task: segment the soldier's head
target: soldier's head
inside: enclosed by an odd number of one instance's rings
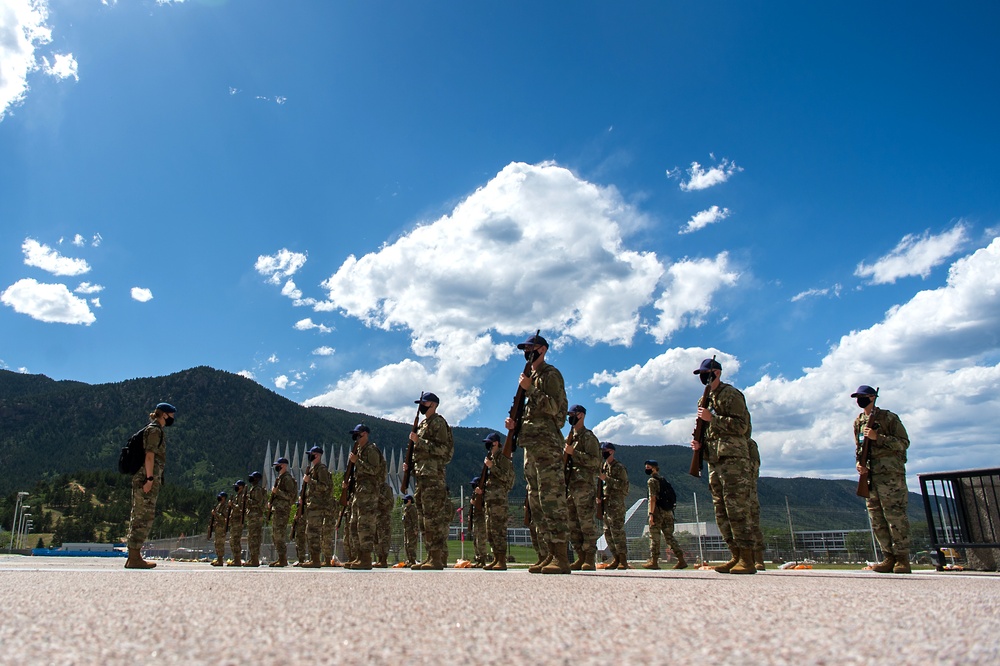
[[[252,485],[256,486],[259,485],[263,477],[261,472],[257,471],[253,471],[248,477]]]
[[[436,394],[429,392],[423,392],[418,400],[414,401],[414,403],[419,405],[419,410],[421,414],[428,415],[435,413],[440,401]]]
[[[233,485],[233,489],[237,494],[245,487],[246,483],[242,480],[237,480]]]
[[[586,412],[586,408],[578,404],[576,404],[569,408],[567,415],[567,419],[570,425],[570,426],[576,427],[579,422],[582,427]]]
[[[708,359],[704,359],[698,369],[694,370],[693,374],[698,375],[703,385],[708,385],[721,377],[722,367],[720,363],[713,358]]]
[[[403,496],[403,501],[404,505],[407,504],[412,504],[414,500],[412,495],[408,494]]]
[[[851,394],[851,397],[856,399],[858,406],[864,409],[870,405],[877,396],[877,390],[867,385],[861,385],[855,393]]]
[[[488,435],[483,441],[487,452],[492,452],[500,446],[501,439],[499,434],[494,432]]]
[[[645,460],[645,471],[646,475],[658,474],[659,470],[658,462],[654,460]]]
[[[154,407],[154,412],[149,415],[150,421],[156,421],[163,426],[172,426],[174,422],[174,416],[176,413],[176,408],[170,404],[165,402],[161,402]]]
[[[478,486],[481,479],[482,478],[478,475],[477,475],[470,480],[470,486],[474,487]]]
[[[518,349],[523,351],[525,360],[531,362],[544,358],[548,348],[548,343],[542,336],[535,334],[526,339],[524,342],[517,345]]]
[[[602,457],[606,460],[613,460],[616,448],[614,444],[610,442],[601,442],[601,453]]]
[[[357,424],[350,432],[352,440],[358,443],[359,447],[367,444],[370,433],[369,427],[363,424]]]
[[[217,494],[217,501],[220,503],[225,502],[228,498],[228,494],[223,491]]]
[[[323,453],[323,449],[318,446],[314,446],[308,450],[308,459],[311,464],[314,464],[319,461]]]
[[[272,465],[276,473],[280,474],[287,470],[289,462],[287,458],[281,457]]]

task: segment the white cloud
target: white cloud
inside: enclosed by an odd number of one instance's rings
[[[742,167],[737,166],[736,163],[723,158],[720,163],[706,170],[697,162],[692,162],[690,167],[687,171],[689,178],[684,182],[680,169],[676,168],[667,171],[667,176],[681,181],[679,186],[682,191],[693,191],[702,190],[725,182],[735,173],[743,171]]]
[[[738,273],[730,269],[727,252],[722,252],[714,259],[682,260],[672,265],[664,278],[664,290],[654,305],[660,313],[656,324],[650,327],[649,332],[657,341],[662,343],[678,330],[687,326],[697,327],[704,323],[704,319],[710,311],[712,298],[715,293],[724,287],[735,285],[739,277]]]
[[[268,357],[267,362],[272,364],[276,363],[280,360],[279,359],[276,354],[272,354],[272,355]]]
[[[274,380],[275,387],[281,390],[285,389],[289,386],[294,384],[295,382],[290,381],[286,374],[277,376]]]
[[[77,276],[88,272],[92,269],[85,260],[65,257],[55,250],[30,238],[26,238],[22,245],[22,251],[24,255],[24,263],[29,266],[36,267],[58,276]]]
[[[720,209],[718,205],[713,205],[709,209],[696,213],[678,233],[685,234],[699,230],[713,223],[718,222],[730,216],[729,208],[724,208]]]
[[[255,264],[255,269],[261,275],[266,277],[268,282],[275,285],[281,284],[284,278],[289,278],[293,275],[306,263],[307,257],[306,253],[296,253],[284,248],[273,255],[260,255]],[[301,293],[297,296],[285,293],[285,289],[295,290],[295,285],[289,280],[286,284],[282,293],[293,298],[299,298]]]
[[[95,284],[88,282],[81,282],[74,290],[74,292],[87,295],[101,292],[105,288],[101,285]]]
[[[796,302],[808,298],[831,295],[835,297],[839,297],[843,287],[838,283],[829,288],[815,288],[803,291],[793,296],[790,300],[792,302]]]
[[[964,246],[968,239],[966,226],[960,222],[952,228],[938,235],[930,235],[929,229],[919,236],[912,234],[905,236],[890,253],[880,258],[870,265],[861,262],[854,273],[855,276],[871,278],[869,284],[879,284],[894,283],[897,279],[918,275],[925,279],[932,269],[944,263],[947,258],[954,255]]]
[[[140,302],[147,302],[154,298],[151,290],[147,288],[133,287],[130,292],[133,299]]]
[[[321,333],[331,333],[334,329],[321,324],[314,323],[310,318],[306,318],[294,323],[294,329],[302,331],[317,329]]]
[[[323,346],[313,350],[312,353],[313,355],[322,356],[331,356],[335,354],[335,349],[331,347],[327,346]]]
[[[95,307],[98,308],[102,307],[101,304],[100,298],[94,298],[90,299],[91,304]]]
[[[256,381],[256,378],[253,372],[249,370],[242,370],[236,373],[236,374],[245,378]]]
[[[48,323],[82,324],[89,325],[96,320],[85,300],[73,295],[65,285],[40,283],[33,279],[27,278],[18,281],[6,289],[0,296],[0,302],[13,308],[16,312],[27,315],[37,320]]]
[[[74,78],[74,80],[79,81],[78,70],[78,63],[71,53],[69,54],[53,54],[53,63],[49,63],[48,58],[42,57],[42,68],[44,72],[59,79]]]
[[[99,247],[104,238],[102,236],[99,232],[92,237],[91,244],[92,247]]]
[[[72,244],[78,247],[82,247],[85,243],[84,237],[80,234],[76,234],[72,240]]]

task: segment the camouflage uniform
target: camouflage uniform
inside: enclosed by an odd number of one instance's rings
[[[451,429],[444,418],[436,412],[419,423],[413,455],[416,484],[414,499],[423,522],[423,533],[428,552],[437,551],[446,559],[448,551],[447,540],[453,509],[447,493],[445,477],[446,467],[453,455],[454,447]]]
[[[307,522],[305,514],[305,508],[300,505],[297,509],[297,513],[296,517],[293,521],[293,535],[296,551],[297,564],[301,564],[307,561],[309,557],[307,538]]]
[[[270,499],[272,511],[272,539],[279,562],[287,560],[287,544],[288,526],[292,505],[297,497],[297,484],[287,469],[275,480]]]
[[[417,548],[419,537],[419,531],[416,505],[412,501],[403,505],[402,514],[404,545],[407,563],[412,564],[417,562]]]
[[[141,549],[147,538],[155,517],[155,509],[159,491],[163,482],[163,473],[165,465],[166,438],[162,428],[156,423],[149,423],[143,433],[143,443],[145,452],[153,452],[152,486],[148,494],[143,491],[147,476],[144,464],[132,477],[132,505],[126,546],[131,549]]]
[[[370,557],[374,550],[381,492],[386,479],[386,463],[382,454],[374,443],[369,442],[358,450],[355,465],[355,488],[351,501],[350,528],[357,536],[358,555],[366,554]]]
[[[391,485],[383,481],[379,494],[375,538],[375,550],[380,562],[385,563],[391,549],[391,515],[394,502],[394,496]]]
[[[329,562],[332,555],[330,549],[334,524],[334,503],[332,493],[332,476],[322,461],[318,459],[307,471],[310,478],[306,486],[305,532],[311,560],[320,559],[312,563]]]
[[[905,476],[905,466],[909,441],[907,433],[899,418],[895,413],[875,407],[873,423],[878,423],[877,438],[870,446],[869,476],[870,482],[870,493],[866,503],[874,532],[883,553],[908,562],[909,547],[908,492]],[[864,464],[861,460],[862,433],[870,418],[863,412],[854,421],[857,463]]]
[[[249,560],[250,565],[259,564],[260,550],[263,536],[264,506],[266,499],[266,491],[259,485],[252,484],[247,492],[246,517]]]
[[[216,555],[216,560],[214,564],[221,565],[224,561],[227,531],[226,524],[226,517],[228,510],[228,501],[224,500],[218,502],[216,506],[211,513],[210,522]]]
[[[596,545],[598,534],[596,522],[594,518],[595,508],[596,480],[602,464],[599,441],[590,429],[579,431],[573,428],[569,445],[575,449],[572,461],[567,497],[570,537],[574,550],[578,554],[585,554],[596,551]]]
[[[712,493],[717,523],[724,539],[731,549],[754,549],[754,539],[751,525],[750,504],[752,473],[750,463],[748,437],[750,426],[750,417],[743,394],[731,385],[722,382],[710,393],[708,407],[713,416],[706,429],[705,440],[705,455],[709,468],[709,486]]]
[[[669,547],[679,561],[683,559],[683,552],[674,536],[674,511],[661,508],[656,503],[661,481],[665,482],[660,475],[654,472],[649,478],[647,482],[649,506],[653,508],[653,524],[649,526],[650,548],[650,556],[653,561],[659,558],[661,543],[661,533]]]
[[[765,544],[760,522],[760,505],[758,493],[758,482],[761,463],[758,446],[754,439],[750,438],[748,440],[750,458],[751,476],[750,505],[750,518],[755,552],[759,565],[763,565],[763,552],[765,548]]]
[[[512,460],[499,451],[493,459],[493,463],[486,480],[484,492],[485,513],[487,538],[494,555],[494,559],[500,556],[506,557],[508,541],[507,537],[508,521],[508,494],[514,482],[514,470]]]
[[[485,505],[482,509],[477,510],[475,504],[474,495],[469,498],[469,535],[473,543],[474,555],[474,561],[478,564],[485,564],[488,553],[488,543],[486,527],[486,518]]]
[[[627,539],[625,529],[625,516],[626,510],[625,503],[629,490],[629,484],[627,471],[622,463],[616,459],[610,463],[606,460],[602,464],[601,472],[606,475],[604,497],[604,534],[609,550],[622,561],[627,561]]]
[[[246,486],[240,486],[239,490],[229,502],[229,537],[233,563],[240,564],[242,560],[242,539],[244,519],[246,504],[245,500],[246,496]]]
[[[555,367],[543,361],[530,375],[531,384],[527,391],[527,401],[518,441],[524,450],[524,469],[529,505],[539,541],[545,544],[549,553],[565,552],[569,533],[564,467],[562,460],[564,441],[560,431],[565,422],[568,404],[562,375]]]

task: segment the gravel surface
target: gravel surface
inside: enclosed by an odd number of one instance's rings
[[[470,663],[542,664],[693,663],[718,664],[1000,664],[1000,575],[921,572],[906,577],[849,571],[770,571],[752,576],[721,575],[708,571],[644,571],[577,573],[567,576],[534,576],[521,569],[495,573],[472,569],[418,572],[403,569],[374,571],[214,568],[202,563],[163,562],[150,571],[124,570],[122,559],[0,556],[0,664],[91,664],[160,663],[170,664],[307,663],[371,664]]]

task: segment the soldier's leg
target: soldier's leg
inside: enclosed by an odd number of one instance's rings
[[[129,527],[127,538],[127,548],[135,550],[140,550],[147,538],[155,516],[155,509],[158,495],[159,483],[155,482],[149,493],[144,493],[141,486],[132,486],[132,504]]]
[[[758,489],[759,465],[755,465],[751,462],[750,505],[750,513],[751,529],[753,534],[755,551],[764,551],[764,539],[760,524],[760,507]]]
[[[565,488],[565,479],[562,455],[563,442],[554,426],[548,442],[538,445],[534,452],[537,470],[536,477],[539,484],[540,505],[544,515],[546,534],[555,551],[556,556],[565,555],[569,532],[567,502]]]
[[[575,489],[571,487],[567,496],[567,512],[569,532],[569,540],[573,547],[575,553],[578,557],[583,553],[584,539],[582,528],[581,512],[579,509]]]
[[[337,516],[337,512],[331,507],[324,509],[324,515],[321,533],[321,559],[324,566],[330,565],[332,561],[334,551],[335,527]]]
[[[649,527],[650,559],[659,559],[661,552],[662,511],[657,511],[654,517],[655,523]]]
[[[242,564],[242,539],[243,525],[230,523],[230,546],[232,553],[232,564],[238,566]]]
[[[666,540],[667,545],[675,555],[682,550],[674,535],[674,516],[673,511],[661,511],[661,528]]]
[[[275,547],[276,559],[276,566],[283,566],[287,565],[287,529],[290,511],[280,508],[273,511],[272,518],[272,541]]]
[[[739,548],[753,548],[754,542],[750,520],[750,467],[748,458],[731,457],[720,460],[718,467],[722,481],[725,510],[729,523],[734,543]]]
[[[541,506],[540,484],[538,476],[539,469],[534,450],[529,451],[525,448],[524,457],[524,472],[528,504],[531,514],[532,524],[539,546],[536,550],[543,551],[546,557],[548,553],[549,533],[546,524],[546,517]]]
[[[355,568],[370,569],[372,565],[372,556],[375,545],[376,519],[378,497],[376,493],[365,493],[357,495],[357,516],[352,515],[352,520],[356,525],[359,548],[359,555]]]
[[[720,463],[709,464],[709,487],[712,497],[714,511],[718,528],[723,539],[728,546],[732,549],[736,548],[735,542],[725,503],[722,477],[720,475]]]

